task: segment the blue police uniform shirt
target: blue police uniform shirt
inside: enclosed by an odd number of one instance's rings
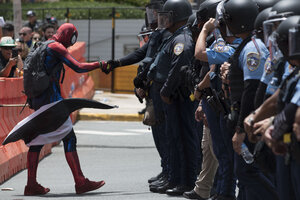
[[[290,75],[294,69],[294,67],[287,62],[286,62],[285,66],[285,70],[283,76],[282,75],[282,80],[286,79],[286,77]]]
[[[225,42],[223,38],[218,38],[210,47],[206,49],[206,52],[209,65],[216,64],[222,64],[228,60],[234,53],[235,52],[235,48],[234,48]],[[240,44],[242,41],[242,39],[240,38],[236,38],[233,42],[233,44]]]
[[[295,92],[291,100],[291,103],[296,104],[298,106],[300,106],[300,79],[297,83],[295,90]]]
[[[261,78],[261,82],[262,82],[267,85],[269,84],[271,80],[274,75],[274,64],[276,63],[273,63],[270,56],[269,55],[265,62],[264,66],[264,70],[263,74]]]
[[[243,71],[244,77],[244,81],[246,80],[253,79],[260,80],[262,76],[264,69],[264,65],[266,60],[269,55],[269,51],[268,50],[260,39],[255,39],[255,42],[249,41],[240,53],[239,60],[240,65],[239,66]],[[257,48],[255,44],[256,42],[257,46]]]
[[[276,86],[274,82],[278,80],[276,78],[275,80],[274,74],[274,70],[273,68],[273,72],[270,74],[266,76],[271,76],[271,80],[268,82],[264,82],[266,85],[267,83],[266,94],[271,95],[273,95],[279,87],[280,86]],[[287,61],[284,67],[284,72],[282,76],[282,81],[292,72],[293,68]],[[265,62],[268,62],[268,58],[267,61]],[[261,78],[263,79],[264,77]],[[263,82],[262,80],[260,81]],[[265,80],[267,80],[266,78]]]

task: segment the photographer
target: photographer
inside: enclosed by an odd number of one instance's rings
[[[16,46],[14,40],[10,37],[2,37],[0,43],[0,47],[1,51],[0,56],[0,77],[19,77],[23,67],[23,63],[20,55],[18,55],[18,50],[14,49],[12,49]]]

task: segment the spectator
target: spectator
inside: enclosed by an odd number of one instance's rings
[[[36,42],[41,41],[41,35],[37,32],[33,32],[32,36],[33,34],[32,39],[32,40],[34,44],[33,43],[33,46]]]
[[[26,15],[27,15],[28,21],[24,26],[27,27],[31,28],[33,32],[34,31],[40,31],[41,23],[37,21],[36,13],[34,11],[30,10],[29,10]]]
[[[16,44],[16,48],[18,51],[18,52],[21,57],[23,61],[25,60],[29,52],[29,50],[28,46],[24,43],[17,41]]]
[[[14,25],[9,23],[6,23],[2,28],[2,37],[8,36],[14,38]]]
[[[0,51],[1,49],[0,56],[0,77],[19,77],[20,73],[21,72],[23,67],[23,63],[20,55],[15,56],[17,57],[12,57],[12,50],[16,45],[12,37],[5,36],[7,37],[2,37],[0,43]]]
[[[53,36],[55,32],[55,28],[54,25],[50,24],[45,24],[43,27],[42,32],[43,34],[42,41],[46,41],[47,40]]]
[[[47,23],[50,24],[54,25],[55,29],[55,32],[59,27],[58,22],[56,18],[52,16],[51,18],[51,16],[47,16],[46,19]]]
[[[29,48],[29,49],[33,46],[32,37],[32,29],[28,27],[25,27],[21,28],[21,29],[19,33],[19,38],[20,36],[19,40],[20,42],[24,41],[25,45],[26,43],[27,45]]]

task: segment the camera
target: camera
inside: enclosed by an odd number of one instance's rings
[[[12,58],[14,58],[18,56],[18,49],[17,48],[13,48],[12,51]]]

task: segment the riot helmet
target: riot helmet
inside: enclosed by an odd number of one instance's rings
[[[146,43],[148,42],[149,38],[152,33],[152,31],[147,28],[145,24],[144,24],[141,29],[141,30],[137,36],[138,38],[140,47],[141,47]]]
[[[217,27],[219,29],[222,36],[223,37],[233,36],[233,34],[229,31],[228,27],[225,22],[223,12],[224,14],[224,2],[226,1],[223,1],[219,2],[219,3],[216,8],[215,23],[215,27]]]
[[[289,17],[279,25],[274,34],[276,43],[278,46],[284,57],[288,59],[300,59],[299,44],[300,37],[299,32],[300,15],[297,15]]]
[[[269,8],[267,8],[260,12],[256,18],[254,24],[255,33],[256,37],[262,40],[262,41],[264,40],[263,23],[265,21],[269,18],[270,13],[272,9],[271,7]]]
[[[210,18],[214,18],[216,15],[216,11],[217,5],[222,1],[220,0],[205,0],[200,6],[197,12],[197,20],[198,24],[203,24],[209,20]]]
[[[229,29],[234,35],[243,33],[253,31],[254,27],[254,22],[258,14],[258,7],[256,3],[254,1],[250,0],[225,0],[224,5],[223,14],[225,22]]]
[[[299,12],[300,14],[300,4],[299,0],[284,0],[280,1],[273,6],[272,9],[271,15],[274,15],[287,12],[293,12],[293,15],[298,15]]]
[[[162,1],[156,1],[158,2],[151,3],[147,5],[146,6],[146,23],[148,28],[153,30],[157,28],[158,18],[158,11],[160,11],[162,9],[163,3]]]
[[[276,3],[280,1],[281,0],[253,0],[257,3],[259,11],[260,12],[266,9],[267,8],[274,6]]]
[[[168,28],[172,27],[175,24],[182,21],[187,20],[192,13],[192,8],[190,2],[187,0],[167,0],[163,7],[162,11],[159,11],[158,14],[158,28]]]
[[[300,1],[296,0],[285,0],[277,3],[273,6],[271,12],[270,12],[268,20],[267,20],[263,22],[264,36],[264,40],[266,45],[268,45],[268,39],[273,32],[275,31],[278,26],[282,21],[286,20],[287,17],[295,15],[300,15]]]
[[[191,31],[193,36],[194,41],[196,41],[200,33],[200,29],[198,27],[196,17],[196,13],[194,13],[188,18],[187,25]]]

